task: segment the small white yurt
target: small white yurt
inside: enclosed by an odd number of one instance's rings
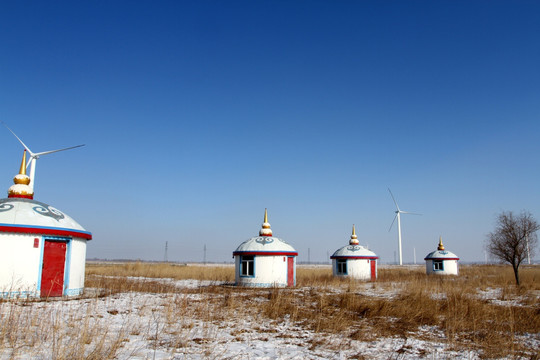
[[[452,275],[458,275],[458,262],[459,258],[453,253],[445,250],[444,246],[442,242],[442,237],[440,237],[438,246],[437,250],[430,253],[425,257],[426,265],[426,273],[429,274]]]
[[[333,275],[339,277],[346,277],[363,280],[369,280],[374,281],[377,277],[377,261],[378,257],[375,253],[360,245],[353,225],[351,238],[348,245],[339,249],[331,256],[332,262]]]
[[[272,231],[268,222],[267,211],[265,208],[264,221],[258,237],[254,237],[242,243],[233,253],[235,260],[235,283],[237,286],[258,287],[292,287],[296,285],[296,259],[298,252],[290,245],[281,239],[272,236]]]
[[[33,200],[33,189],[29,185],[31,180],[26,174],[26,152],[25,150],[19,174],[14,177],[15,184],[9,188],[8,198],[0,199],[0,298],[19,297],[50,297],[80,295],[83,291],[85,274],[86,246],[87,241],[92,239],[92,234],[67,215],[47,204]]]

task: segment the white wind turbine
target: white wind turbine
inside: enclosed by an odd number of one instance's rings
[[[41,156],[57,152],[76,148],[84,146],[85,144],[60,149],[41,152],[37,153],[33,153],[24,143],[6,124],[2,122],[3,125],[12,133],[28,152],[30,155],[30,157],[26,166],[26,167],[30,166],[29,176],[31,180],[29,186],[34,190],[35,178],[35,174],[36,160]]]
[[[395,212],[396,214],[389,229],[389,231],[390,231],[397,217],[398,237],[398,243],[399,261],[399,265],[402,265],[402,245],[401,226],[400,215],[403,214],[420,215],[422,214],[413,213],[400,210],[400,209],[390,189],[388,187],[388,191],[389,191],[394,203],[396,207],[396,211]]]

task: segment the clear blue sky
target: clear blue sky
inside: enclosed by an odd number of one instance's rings
[[[527,209],[540,220],[540,40],[540,2],[534,1],[171,1],[143,2],[123,1],[61,2],[15,1],[0,4],[0,116],[35,152],[84,143],[86,147],[38,159],[35,199],[50,204],[72,216],[94,235],[87,257],[163,260],[165,241],[169,241],[169,260],[201,261],[206,243],[208,261],[230,261],[236,246],[258,233],[266,206],[275,236],[285,239],[299,251],[301,260],[321,261],[347,242],[354,222],[361,244],[367,244],[385,262],[392,262],[397,248],[397,230],[388,231],[395,209],[386,187],[391,187],[401,208],[423,216],[402,216],[404,262],[412,262],[414,248],[419,261],[435,248],[440,234],[447,247],[465,261],[484,261],[483,243],[499,211]],[[7,130],[0,129],[0,178],[6,193],[20,164],[22,148]]]

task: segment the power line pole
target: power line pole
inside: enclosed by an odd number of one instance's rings
[[[166,241],[165,247],[164,262],[168,262],[168,241]]]
[[[309,265],[311,261],[310,260],[310,248],[308,248],[308,263]]]
[[[203,262],[206,266],[206,253],[207,251],[206,244],[204,244],[204,248],[203,249],[204,253],[203,258]]]

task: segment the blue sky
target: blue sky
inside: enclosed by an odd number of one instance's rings
[[[347,242],[354,222],[361,244],[367,244],[385,262],[393,262],[397,244],[397,230],[388,231],[395,209],[387,189],[391,188],[401,208],[423,216],[402,216],[404,262],[412,262],[414,248],[419,261],[436,246],[440,234],[448,248],[466,261],[484,261],[484,237],[492,230],[497,212],[527,210],[540,219],[539,165],[540,103],[540,3],[532,1],[436,1],[386,2],[277,1],[39,2],[29,1],[0,4],[0,117],[36,152],[84,143],[86,147],[38,159],[35,199],[50,204],[72,216],[94,235],[86,253],[90,257],[163,260],[165,241],[169,243],[168,259],[180,261],[202,261],[204,243],[209,261],[229,261],[236,246],[258,233],[266,206],[275,236],[285,239],[299,251],[299,260],[321,261]],[[0,175],[6,192],[19,166],[22,148],[7,130],[1,131]]]

